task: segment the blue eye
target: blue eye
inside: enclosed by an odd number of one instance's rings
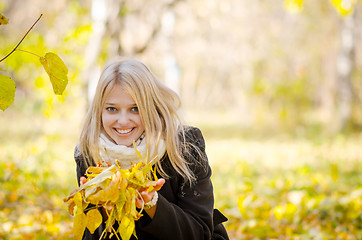
[[[133,112],[139,113],[137,112],[139,112],[138,107],[134,107],[130,110]]]
[[[116,108],[112,107],[107,107],[106,110],[110,112],[112,112],[116,111]]]

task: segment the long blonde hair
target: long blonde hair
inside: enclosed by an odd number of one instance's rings
[[[183,121],[179,113],[181,103],[178,95],[173,91],[164,85],[150,70],[146,65],[139,61],[132,59],[116,60],[104,68],[100,78],[96,90],[94,98],[86,115],[80,138],[80,150],[88,166],[101,162],[98,143],[100,134],[102,130],[102,120],[101,116],[106,96],[115,84],[119,84],[127,90],[134,100],[139,110],[140,117],[145,127],[146,143],[148,147],[148,155],[149,159],[155,158],[157,154],[157,150],[161,139],[165,140],[167,154],[174,169],[186,179],[190,181],[194,179],[193,173],[190,170],[183,153],[186,148]],[[157,155],[156,168],[163,177],[167,177],[160,161],[162,157]]]

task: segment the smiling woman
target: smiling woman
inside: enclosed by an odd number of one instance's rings
[[[105,100],[104,106],[102,110],[102,125],[105,132],[108,138],[112,139],[116,144],[120,145],[131,146],[133,142],[139,139],[143,133],[145,129],[140,117],[139,113],[138,108],[135,102],[128,92],[121,86],[123,85],[116,83],[112,88]]]
[[[135,234],[131,239],[149,240],[168,239],[180,240],[229,239],[222,223],[228,220],[218,210],[214,209],[213,187],[210,179],[211,171],[205,151],[205,143],[200,130],[196,128],[184,125],[182,119],[179,114],[180,102],[178,95],[162,83],[150,70],[146,65],[136,60],[128,59],[111,63],[104,70],[99,80],[94,99],[88,111],[81,135],[80,142],[76,148],[75,157],[79,184],[85,184],[87,175],[86,171],[89,166],[109,166],[114,164],[124,169],[130,169],[140,161],[139,153],[151,160],[157,175],[154,180],[146,183],[153,186],[152,191],[140,190],[138,197],[126,200],[135,204],[137,208],[144,210],[143,215],[135,223]],[[109,229],[105,227],[109,205],[99,208],[103,216],[102,223],[92,234],[87,228],[82,239],[98,239],[102,238],[119,239],[125,222],[116,223],[112,229],[122,229],[115,232],[105,234]],[[134,142],[138,151],[133,146]]]

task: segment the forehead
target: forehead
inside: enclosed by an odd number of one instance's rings
[[[134,100],[126,88],[124,88],[121,84],[117,83],[109,87],[109,89],[106,94],[105,99],[105,103],[119,104],[122,103],[135,104],[135,102]]]

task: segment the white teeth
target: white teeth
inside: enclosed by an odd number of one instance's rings
[[[132,127],[131,129],[124,130],[116,129],[115,130],[119,133],[124,134],[128,133],[132,131]]]

